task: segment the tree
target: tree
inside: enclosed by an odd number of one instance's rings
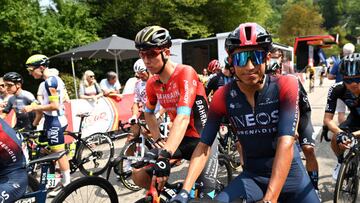
[[[278,34],[280,38],[282,43],[292,46],[294,45],[295,37],[301,36],[325,34],[325,30],[322,27],[323,19],[319,10],[316,5],[312,5],[303,1],[293,3],[289,3],[285,8],[283,12],[279,30]]]
[[[25,77],[25,85],[33,86],[35,84],[28,82],[31,81],[24,67],[24,63],[29,56],[36,53],[41,53],[50,56],[63,51],[67,50],[72,47],[79,46],[98,39],[96,32],[99,28],[99,24],[96,19],[90,17],[90,11],[86,4],[74,1],[72,2],[61,0],[56,1],[60,6],[57,11],[49,9],[41,11],[37,0],[32,0],[25,1],[19,0],[0,0],[0,65],[2,74],[9,71],[17,71]],[[36,86],[31,89],[36,89]]]

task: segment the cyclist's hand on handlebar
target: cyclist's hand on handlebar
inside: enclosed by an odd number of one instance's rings
[[[336,136],[336,141],[340,149],[344,150],[348,149],[352,147],[354,143],[354,137],[351,133],[343,132],[339,132]]]
[[[158,190],[162,190],[165,184],[168,179],[169,174],[170,176],[170,171],[171,167],[170,162],[168,158],[158,158],[154,166],[153,173],[154,174],[153,178],[156,181]]]
[[[170,200],[170,203],[187,203],[189,200],[189,194],[186,190],[182,189],[177,195]]]

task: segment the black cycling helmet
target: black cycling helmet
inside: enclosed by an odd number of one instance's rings
[[[6,73],[3,77],[4,82],[5,81],[9,81],[15,83],[19,83],[23,84],[23,79],[21,75],[19,73],[15,72],[10,72]]]
[[[225,49],[229,55],[232,55],[235,49],[237,48],[260,47],[264,49],[267,53],[272,47],[272,38],[269,32],[261,26],[256,23],[242,23],[233,31],[229,34],[225,41]]]
[[[171,47],[172,43],[171,41],[171,37],[168,30],[162,27],[158,26],[149,26],[142,29],[142,30],[138,32],[135,38],[135,47],[140,50],[145,50],[153,48],[167,48]]]
[[[40,54],[37,54],[30,56],[27,60],[25,64],[27,65],[25,66],[33,66],[37,67],[42,66],[48,67],[49,63],[49,58],[47,56]]]
[[[340,64],[340,73],[344,75],[342,76],[350,76],[348,77],[355,76],[359,76],[360,74],[360,53],[354,53],[343,57]]]

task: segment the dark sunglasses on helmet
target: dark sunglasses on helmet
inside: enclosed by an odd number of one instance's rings
[[[266,52],[262,50],[253,50],[251,51],[244,51],[236,53],[232,55],[232,63],[234,67],[245,67],[249,59],[250,57],[250,59],[254,65],[259,65],[263,63],[265,63],[266,56]]]
[[[360,77],[355,77],[353,78],[343,78],[344,83],[349,84],[354,83],[352,82],[356,83],[360,83]]]
[[[145,58],[145,57],[149,58],[153,58],[159,55],[163,50],[159,49],[152,49],[144,51],[139,51],[139,54],[140,58]]]

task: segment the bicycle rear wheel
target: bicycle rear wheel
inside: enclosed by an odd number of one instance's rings
[[[118,203],[118,199],[117,194],[111,183],[104,179],[99,177],[94,176],[92,177],[83,177],[72,182],[68,185],[56,196],[52,202],[56,203],[69,202],[79,203],[80,202],[97,202]]]
[[[114,156],[114,145],[111,139],[104,133],[96,133],[89,136],[84,139],[86,144],[87,145],[81,144],[78,151],[77,158],[78,163],[80,163],[79,168],[82,174],[88,176],[92,176],[92,175],[96,176],[102,174],[106,170],[110,163],[110,159]]]
[[[137,191],[141,189],[141,188],[134,183],[131,178],[132,173],[132,169],[130,165],[133,163],[130,160],[122,159],[117,166],[114,167],[114,171],[119,177],[119,179],[124,186],[128,189],[133,191]],[[142,144],[142,139],[139,137],[132,140],[124,146],[121,152],[120,151],[120,156],[130,156],[141,157],[141,151],[142,149],[144,153],[148,151],[148,150],[152,148],[150,143],[145,138],[145,145],[143,150],[141,146]]]
[[[357,202],[357,196],[359,188],[359,168],[360,170],[359,163],[359,158],[357,154],[350,152],[344,162],[341,166],[339,173],[338,178],[336,182],[334,196],[334,203],[353,203]]]

